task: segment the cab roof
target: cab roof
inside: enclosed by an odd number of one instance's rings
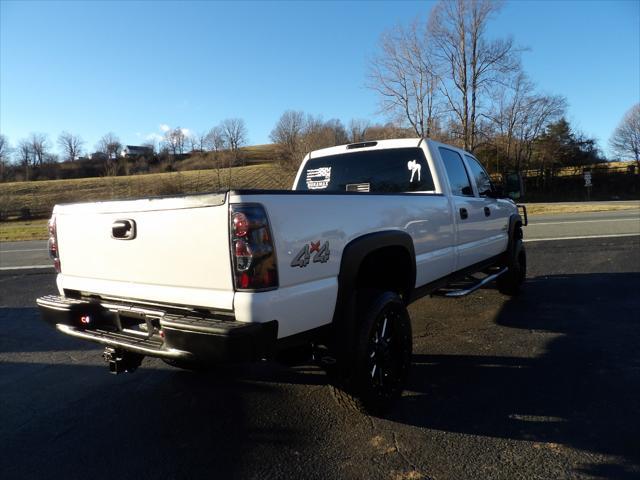
[[[400,148],[417,147],[421,142],[421,140],[427,141],[426,139],[414,138],[403,138],[401,139],[392,139],[367,141],[330,147],[313,151],[308,154],[306,159],[310,159],[332,155],[351,153],[355,152],[396,148]]]

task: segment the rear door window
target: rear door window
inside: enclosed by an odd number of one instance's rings
[[[474,196],[473,190],[465,167],[461,156],[456,152],[447,148],[439,147],[439,151],[448,177],[452,193],[452,195],[461,196]]]
[[[307,161],[296,186],[296,190],[308,191],[357,192],[434,192],[435,188],[430,170],[422,149],[412,147],[363,151],[313,158]]]

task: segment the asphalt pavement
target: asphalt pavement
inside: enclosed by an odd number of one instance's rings
[[[38,296],[55,292],[55,277],[49,269],[0,271],[0,471],[3,479],[46,478],[86,479],[119,478],[157,479],[162,478],[495,479],[604,478],[640,478],[640,358],[637,351],[640,340],[640,236],[528,243],[529,273],[522,295],[512,300],[487,287],[464,299],[426,298],[411,305],[415,354],[408,389],[392,414],[384,418],[369,417],[344,408],[333,398],[324,370],[310,362],[292,367],[270,362],[222,367],[211,373],[199,374],[174,369],[155,359],[145,359],[142,368],[134,374],[110,375],[100,358],[101,348],[61,335],[41,322],[33,300]]]
[[[47,241],[36,240],[34,241],[6,242],[0,242],[0,268],[5,270],[22,268],[27,267],[32,267],[41,268],[46,266],[51,267],[52,263],[48,256],[47,245]]]
[[[640,210],[623,210],[619,211],[579,213],[530,216],[529,224],[525,231],[525,238],[530,241],[544,239],[555,239],[597,236],[640,235]]]

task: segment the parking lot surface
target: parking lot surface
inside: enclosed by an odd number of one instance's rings
[[[425,298],[411,306],[415,354],[408,390],[392,414],[384,418],[368,417],[343,408],[334,399],[324,371],[311,363],[290,367],[271,362],[223,367],[211,373],[199,374],[174,369],[155,359],[146,359],[137,373],[111,376],[103,364],[99,347],[65,337],[42,323],[33,302],[37,296],[55,292],[55,276],[48,270],[0,271],[0,470],[3,478],[141,478],[303,478],[432,479],[636,478],[640,477],[640,360],[640,237],[528,242],[529,272],[523,294],[512,300],[489,287],[463,299]]]

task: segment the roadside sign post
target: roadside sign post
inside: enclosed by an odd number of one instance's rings
[[[583,172],[584,178],[584,184],[586,189],[587,197],[587,201],[591,200],[590,199],[592,186],[592,174],[590,170],[586,170]]]

